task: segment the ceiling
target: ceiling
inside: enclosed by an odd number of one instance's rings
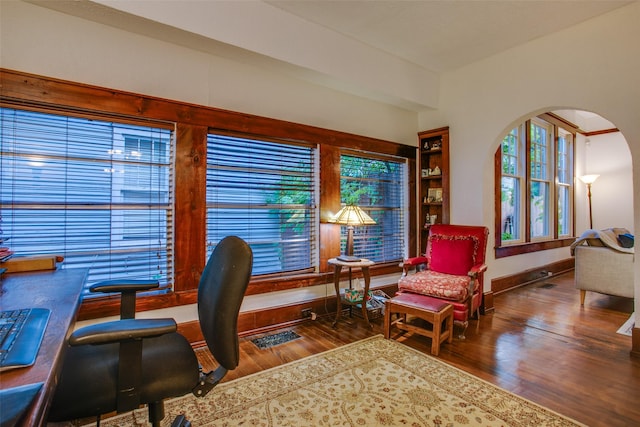
[[[424,0],[407,1],[393,0],[240,0],[156,0],[134,1],[106,0],[24,0],[31,3],[173,43],[227,57],[256,66],[267,67],[328,87],[416,111],[437,108],[440,75],[604,14],[637,0]]]
[[[267,3],[303,19],[362,42],[430,70],[439,72],[452,70],[537,38],[550,34],[626,5],[629,1],[602,0],[558,1],[525,1],[521,0],[485,1],[452,0],[406,1],[393,0],[389,1],[308,0],[304,1],[279,0],[266,0]]]

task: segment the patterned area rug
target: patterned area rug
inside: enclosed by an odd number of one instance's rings
[[[376,336],[317,355],[221,384],[204,398],[198,399],[190,395],[166,402],[166,415],[163,426],[169,426],[176,415],[185,414],[194,427],[211,426],[375,426],[577,426],[581,424],[515,395],[399,343]],[[123,426],[147,426],[147,410],[143,409],[104,420],[101,425],[106,427]]]

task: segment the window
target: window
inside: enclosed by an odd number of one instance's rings
[[[313,147],[224,135],[209,134],[208,139],[207,172],[207,237],[208,253],[224,237],[231,234],[240,236],[249,243],[254,253],[253,275],[315,271],[317,267],[317,230],[316,149]]]
[[[500,201],[496,217],[500,219],[498,248],[523,244],[552,241],[573,236],[573,149],[574,133],[562,127],[563,123],[556,119],[551,115],[543,115],[527,121],[509,132],[504,138],[497,154],[500,161],[499,179],[500,185],[498,196]]]
[[[558,202],[558,237],[569,237],[573,235],[572,229],[573,207],[573,142],[574,140],[573,135],[564,129],[558,127],[557,160],[557,184],[558,194],[557,198]]]
[[[501,189],[502,237],[502,242],[516,242],[521,240],[521,212],[520,208],[523,203],[523,198],[524,166],[522,163],[523,158],[520,147],[519,128],[515,128],[503,139],[502,146],[502,166]]]
[[[551,170],[552,137],[551,126],[545,123],[539,122],[533,119],[530,123],[530,169],[529,173],[530,183],[530,221],[531,239],[547,239],[552,238],[552,231],[550,226],[552,211],[551,200],[553,168]]]
[[[368,157],[363,154],[343,154],[340,161],[341,177],[341,203],[346,204],[356,204],[365,211],[376,221],[376,225],[356,227],[354,231],[354,255],[378,262],[387,262],[396,261],[404,258],[406,245],[405,200],[408,185],[407,180],[406,161],[393,158],[386,158],[375,156]],[[347,227],[342,226],[342,245],[341,252],[345,253]]]
[[[172,284],[172,226],[172,204],[170,198],[172,157],[171,152],[172,131],[166,129],[60,115],[1,108],[0,206],[4,233],[12,250],[18,255],[59,254],[64,256],[63,268],[88,268],[87,286],[101,280],[125,278],[136,279],[158,279],[164,288]]]

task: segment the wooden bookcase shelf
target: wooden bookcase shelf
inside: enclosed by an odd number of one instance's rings
[[[426,250],[426,238],[431,222],[448,224],[450,219],[449,202],[449,127],[418,132],[419,151],[418,162],[418,188],[416,192],[419,198],[418,209],[418,228],[421,232],[418,244],[419,253],[423,254]]]

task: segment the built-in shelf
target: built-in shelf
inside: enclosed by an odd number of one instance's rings
[[[419,239],[419,253],[423,254],[426,250],[426,233],[429,229],[427,218],[431,219],[435,216],[435,223],[449,223],[449,127],[418,132],[419,152],[418,173],[420,178],[417,182],[419,187],[416,192],[419,198],[418,209],[418,227],[424,235]],[[438,170],[438,174],[432,174],[434,170]]]

